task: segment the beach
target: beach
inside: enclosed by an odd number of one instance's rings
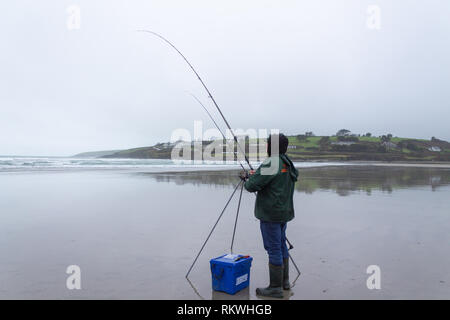
[[[235,253],[252,255],[253,259],[249,289],[232,296],[212,291],[209,259],[229,253],[236,211],[237,200],[230,205],[187,280],[185,275],[238,180],[236,167],[143,167],[138,165],[129,167],[40,168],[33,170],[12,169],[0,171],[0,209],[2,221],[0,228],[0,299],[256,299],[255,287],[268,285],[267,257],[263,247],[258,222],[253,215],[254,196],[244,191],[236,233],[234,248]],[[450,218],[449,213],[450,169],[443,167],[375,166],[371,164],[345,165],[300,166],[300,178],[294,196],[296,218],[288,224],[287,236],[295,247],[289,252],[302,272],[287,298],[295,299],[448,299],[450,295],[450,257],[448,253]],[[66,288],[67,268],[75,264],[81,269],[81,290],[70,290]],[[380,266],[381,274],[381,289],[368,290],[367,283],[367,268],[372,265]],[[291,281],[297,277],[295,268],[291,265]]]

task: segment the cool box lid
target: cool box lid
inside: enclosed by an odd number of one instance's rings
[[[211,265],[212,264],[216,264],[226,266],[234,266],[239,264],[248,263],[252,261],[254,259],[251,257],[243,258],[236,261],[237,258],[242,257],[245,255],[233,254],[226,254],[219,257],[210,260]]]

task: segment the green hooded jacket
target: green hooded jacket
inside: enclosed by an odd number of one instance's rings
[[[298,171],[294,166],[291,160],[284,154],[267,158],[256,171],[245,183],[244,188],[250,192],[257,192],[255,207],[255,217],[263,221],[272,222],[286,222],[292,220],[294,216],[293,196],[295,184],[298,177]]]

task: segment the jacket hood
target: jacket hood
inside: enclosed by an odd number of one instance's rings
[[[295,167],[291,160],[286,154],[281,154],[280,157],[285,164],[289,167],[289,171],[292,181],[297,181],[298,177],[298,171]]]

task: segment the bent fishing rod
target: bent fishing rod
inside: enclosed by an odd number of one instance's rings
[[[208,110],[204,105],[195,95],[191,93],[191,95],[202,107],[207,114],[218,130],[222,136],[226,144],[227,139],[225,135],[216,122]],[[246,170],[239,159],[237,154],[234,152],[236,155],[237,159],[239,162],[239,164],[244,171],[246,171]],[[233,148],[234,150],[234,145]]]
[[[167,39],[161,35],[153,31],[142,29],[136,31],[143,32],[151,34],[159,38],[165,42],[169,45],[180,55],[197,77],[200,82],[217,109],[233,137],[236,144],[242,153],[248,166],[249,166],[250,170],[254,170],[245,152],[242,148],[235,134],[225,117],[212,94],[198,73],[193,66],[189,61],[181,52],[178,48]],[[207,238],[188,271],[185,278],[187,278],[189,274],[196,262],[213,232],[228,205],[236,192],[240,184],[244,184],[242,180],[236,187],[233,192],[226,204],[220,215]],[[289,256],[295,267],[298,273],[297,279],[300,274],[301,274],[299,269],[295,263],[290,253]],[[235,230],[236,228],[237,218],[239,211],[239,206],[236,217],[235,228],[233,233],[232,246],[233,246]],[[218,127],[216,122],[213,120],[214,123],[221,133],[225,137],[222,132]],[[293,248],[292,244],[286,239],[289,244],[291,249]],[[209,116],[213,119],[209,113],[206,108],[204,108],[207,112]],[[240,206],[240,200],[239,203]]]
[[[155,32],[148,30],[142,29],[136,31],[148,33],[154,35],[162,40],[172,47],[184,60],[188,65],[197,77],[201,84],[208,94],[208,97],[212,100],[214,104],[232,135],[234,140],[242,153],[243,154],[248,165],[251,170],[254,170],[247,156],[239,143],[237,138],[232,129],[230,125],[223,114],[215,99],[206,85],[198,73],[193,66],[183,54],[167,39],[161,35]]]

